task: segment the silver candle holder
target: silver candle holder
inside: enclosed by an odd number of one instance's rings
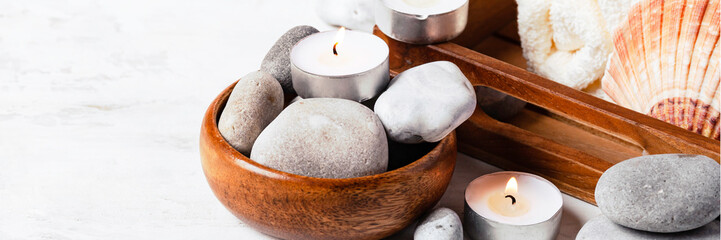
[[[381,64],[369,70],[359,73],[337,76],[328,76],[316,74],[304,71],[291,62],[291,72],[293,87],[300,98],[342,98],[362,102],[370,99],[376,96],[386,88],[390,78],[388,57]]]
[[[386,89],[390,79],[389,70],[389,48],[383,40],[369,33],[353,31],[346,32],[343,28],[337,32],[331,31],[313,34],[299,41],[293,48],[290,55],[292,81],[294,89],[300,98],[340,98],[362,102],[374,98]]]
[[[550,182],[536,175],[527,173],[506,171],[489,174],[480,177],[471,182],[467,187],[464,200],[465,205],[464,214],[464,228],[471,238],[477,240],[515,240],[519,239],[530,240],[550,240],[555,239],[559,231],[562,214],[562,199],[561,194],[557,187]],[[497,184],[499,180],[493,180],[493,178],[505,180],[512,176],[519,179],[519,189],[524,182],[535,181],[539,184],[525,187],[535,187],[537,192],[542,195],[535,194],[536,196],[526,196],[529,202],[537,202],[531,207],[540,208],[544,210],[536,219],[533,223],[517,223],[503,222],[493,219],[489,216],[483,216],[488,215],[488,211],[482,211],[479,213],[470,206],[469,201],[477,201],[484,198],[479,196],[475,198],[471,195],[480,193],[471,188],[479,188],[490,187]],[[546,196],[539,200],[537,196]]]
[[[403,12],[393,8],[384,0],[378,4],[375,17],[377,26],[383,33],[392,38],[399,41],[414,44],[430,44],[448,41],[455,38],[461,34],[465,28],[468,20],[468,0],[460,7],[450,11],[436,14],[426,14],[422,13],[418,14]]]

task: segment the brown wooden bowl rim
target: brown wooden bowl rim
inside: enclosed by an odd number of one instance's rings
[[[338,185],[357,184],[360,182],[372,182],[383,178],[387,176],[412,173],[418,170],[429,169],[435,161],[429,156],[432,152],[439,156],[443,148],[455,139],[455,130],[453,131],[436,144],[436,146],[422,157],[402,167],[389,171],[377,174],[359,177],[349,178],[322,178],[299,175],[285,172],[268,167],[260,164],[234,149],[221,135],[217,126],[217,120],[221,112],[219,106],[225,104],[238,80],[233,83],[221,92],[213,101],[208,108],[203,122],[205,130],[200,134],[208,134],[211,139],[222,141],[221,148],[222,152],[232,154],[232,162],[228,163],[235,166],[269,178],[281,180],[289,180],[318,185]],[[243,160],[244,165],[238,164],[237,159]],[[222,158],[222,161],[229,161],[231,158]],[[441,158],[435,159],[440,160]]]

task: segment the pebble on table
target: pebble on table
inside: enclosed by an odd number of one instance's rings
[[[460,218],[454,211],[448,208],[439,208],[432,211],[421,220],[414,233],[413,240],[463,240],[463,230]]]
[[[720,237],[719,230],[719,221],[714,221],[699,228],[693,230],[675,233],[656,233],[636,230],[616,224],[602,215],[600,215],[590,220],[584,225],[576,236],[576,240],[718,240]]]
[[[689,230],[703,226],[715,219],[719,216],[719,187],[720,171],[719,164],[707,157],[699,155],[673,154],[661,154],[637,157],[619,163],[608,169],[600,178],[595,190],[595,199],[603,214],[615,223],[634,229],[653,232],[677,232]]]

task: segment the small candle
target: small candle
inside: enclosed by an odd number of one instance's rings
[[[398,0],[383,0],[383,3],[387,6],[392,9],[403,13],[419,15],[430,15],[447,13],[452,11],[458,9],[468,2],[468,0]]]
[[[523,196],[518,194],[517,189],[518,188],[517,181],[515,177],[511,177],[506,185],[504,192],[498,191],[490,196],[488,200],[488,204],[490,209],[494,212],[503,216],[510,217],[517,217],[523,215],[527,213],[529,208],[529,202]]]
[[[464,29],[467,23],[468,11],[468,0],[382,0],[382,5],[376,12],[376,23],[381,31],[390,37],[399,41],[417,44],[427,44],[441,42],[450,40],[458,36]]]
[[[293,87],[301,98],[325,97],[342,98],[358,101],[364,101],[374,97],[386,87],[389,80],[389,69],[388,60],[389,48],[383,40],[369,33],[346,30],[342,28],[337,31],[330,31],[313,34],[301,40],[292,48],[290,56],[291,60],[291,72]]]
[[[562,196],[559,190],[550,182],[538,176],[532,174],[519,172],[498,172],[479,177],[470,183],[466,189],[465,197],[466,205],[466,211],[464,215],[469,235],[475,239],[553,239],[557,235],[561,216]]]

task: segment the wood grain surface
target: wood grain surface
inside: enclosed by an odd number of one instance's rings
[[[505,169],[531,172],[549,179],[565,193],[595,204],[593,192],[598,179],[604,171],[614,164],[628,157],[640,156],[644,151],[649,154],[674,153],[701,154],[719,161],[719,142],[685,130],[672,125],[567,87],[507,63],[450,42],[433,45],[410,45],[390,39],[376,29],[375,34],[385,40],[390,48],[390,72],[398,73],[415,66],[434,61],[451,61],[459,67],[474,86],[486,86],[513,96],[546,110],[536,114],[526,111],[509,122],[500,122],[488,116],[478,107],[472,117],[457,129],[460,151]],[[558,115],[572,123],[562,121],[551,115]]]
[[[221,136],[217,127],[217,120],[234,85],[230,85],[214,100],[205,114],[200,135],[200,150],[203,169],[207,180],[214,193],[221,203],[243,222],[266,234],[285,239],[379,239],[390,235],[404,228],[427,210],[435,205],[444,193],[453,173],[457,153],[455,132],[450,134],[439,143],[389,149],[392,155],[421,156],[408,164],[402,163],[385,173],[357,178],[339,179],[314,178],[285,173],[263,166],[234,150]]]
[[[471,47],[475,44],[477,44],[478,39],[483,39],[491,35],[516,19],[516,10],[517,6],[514,0],[469,0],[469,7],[468,20],[465,31],[458,37],[452,41],[462,46]]]

